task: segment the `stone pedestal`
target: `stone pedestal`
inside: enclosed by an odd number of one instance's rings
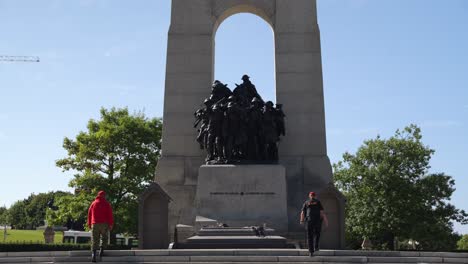
[[[50,244],[54,243],[55,232],[52,227],[48,226],[47,226],[44,231],[43,233],[45,242],[46,244]]]
[[[230,226],[241,226],[266,225],[280,232],[287,232],[288,227],[286,180],[285,168],[281,165],[202,165],[199,170],[195,204],[196,214],[201,216],[215,219]]]

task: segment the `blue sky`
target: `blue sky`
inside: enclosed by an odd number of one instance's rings
[[[167,34],[170,15],[170,0],[144,1],[92,0],[67,1],[63,0],[0,0],[0,55],[35,55],[41,57],[41,63],[0,63],[0,205],[10,206],[14,201],[25,198],[30,194],[55,190],[69,190],[67,185],[72,175],[55,167],[55,160],[66,156],[61,146],[64,136],[72,137],[85,128],[89,118],[97,118],[101,107],[127,107],[132,111],[142,110],[150,117],[162,117]],[[457,189],[451,201],[459,208],[468,210],[468,180],[466,167],[468,142],[468,1],[418,0],[318,0],[319,25],[321,30],[328,154],[332,162],[337,162],[345,151],[355,151],[362,142],[379,134],[387,138],[397,129],[412,123],[422,126],[423,142],[436,150],[431,163],[433,172],[444,172],[454,177]],[[243,73],[248,73],[265,98],[274,100],[274,59],[273,33],[269,25],[258,17],[248,14],[241,14],[230,17],[222,24],[216,35],[216,77],[233,87]],[[468,227],[456,225],[456,231],[468,234]]]

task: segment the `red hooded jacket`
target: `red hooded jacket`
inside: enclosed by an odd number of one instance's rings
[[[114,222],[112,209],[110,204],[105,198],[105,192],[103,191],[99,191],[98,195],[94,201],[92,203],[89,208],[88,213],[88,220],[87,222],[89,227],[90,227],[94,224],[102,223],[106,223],[110,225],[108,226],[113,226]]]

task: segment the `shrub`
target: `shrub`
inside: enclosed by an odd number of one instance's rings
[[[71,251],[86,250],[90,250],[90,244],[54,244],[32,243],[0,243],[0,252],[21,252],[44,251]],[[132,246],[118,245],[109,245],[108,249],[113,250],[121,250],[130,249]]]

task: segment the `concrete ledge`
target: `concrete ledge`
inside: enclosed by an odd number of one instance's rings
[[[388,263],[463,263],[468,264],[468,253],[441,252],[377,251],[323,250],[315,253],[314,257],[308,257],[308,250],[288,249],[216,249],[194,250],[137,250],[107,251],[102,262],[109,263],[228,263],[260,263],[262,262],[279,263]],[[0,263],[85,263],[90,261],[90,251],[64,251],[62,252],[3,252],[0,255]]]
[[[322,262],[321,260],[316,257],[310,258],[312,257],[306,256],[278,256],[278,262],[284,262],[288,263],[295,262],[309,262],[313,260],[313,261],[318,262]]]
[[[443,259],[439,257],[368,257],[368,262],[377,263],[442,263]]]
[[[345,257],[323,256],[315,256],[311,257],[307,256],[295,256],[291,257],[285,256],[279,256],[278,259],[279,262],[288,262],[286,263],[292,262],[296,263],[297,262],[326,262],[335,263],[339,262],[344,263],[366,263],[368,258],[364,257]]]
[[[89,252],[88,256],[89,255],[88,257],[81,256],[77,257],[54,257],[53,262],[67,262],[65,263],[72,262],[90,262],[91,260],[91,255]]]
[[[399,252],[398,252],[401,257],[416,257],[420,256],[420,252],[412,251],[401,251]]]
[[[142,256],[142,262],[184,262],[190,262],[190,257],[188,256]]]
[[[36,252],[0,252],[0,257],[46,257],[63,256],[67,256],[69,255],[69,251],[40,251]]]
[[[7,257],[41,257],[52,256],[51,253],[52,252],[44,251],[41,251],[37,252],[7,252]]]
[[[190,261],[199,262],[214,262],[218,263],[221,262],[231,262],[235,261],[240,262],[278,262],[278,257],[274,256],[192,256],[191,258],[190,256]]]
[[[418,257],[420,256],[420,252],[416,252],[394,251],[354,251],[349,250],[345,251],[335,251],[335,255],[338,256],[359,256],[378,257]]]
[[[62,256],[69,256],[70,254],[70,252],[68,251],[54,251],[49,253],[51,253],[51,256],[55,257]]]
[[[234,256],[234,254],[235,250],[228,250],[230,249],[225,250],[219,249],[221,250],[211,249],[182,249],[180,250],[175,250],[169,251],[169,255],[172,256]]]
[[[104,256],[135,256],[135,251],[129,250],[120,250],[118,251],[106,251],[104,252]]]
[[[141,262],[146,257],[142,256],[121,256],[105,257],[105,255],[102,259],[102,262],[122,262],[126,263]],[[153,258],[157,259],[160,256],[154,256]]]
[[[314,253],[315,256],[335,256],[335,250],[321,250]],[[306,250],[300,250],[299,253],[300,256],[307,256],[309,255],[309,251],[305,249]]]
[[[415,258],[419,264],[419,262],[436,263],[441,263],[443,262],[443,258],[439,257],[418,257],[419,258]]]
[[[30,263],[31,261],[31,259],[27,257],[7,257],[5,258],[0,258],[0,263]]]
[[[445,263],[468,263],[468,258],[444,258],[443,261]]]
[[[55,257],[31,257],[30,259],[32,263],[43,262],[53,262],[54,258]]]
[[[315,262],[316,259],[322,262],[330,262],[337,263],[335,262],[354,263],[367,263],[368,261],[367,257],[355,256],[340,256],[342,257],[336,256],[315,256],[312,258]]]
[[[135,256],[169,256],[170,252],[170,250],[135,250],[134,252]]]
[[[233,253],[237,256],[299,256],[299,252],[298,250],[284,249],[277,249],[279,250],[273,249],[260,249],[256,250],[237,250]]]
[[[68,257],[69,256],[87,256],[91,254],[91,250],[87,250],[85,251],[69,251]]]
[[[464,253],[448,252],[419,252],[421,257],[453,257],[457,258],[461,257],[468,258],[468,253]]]

